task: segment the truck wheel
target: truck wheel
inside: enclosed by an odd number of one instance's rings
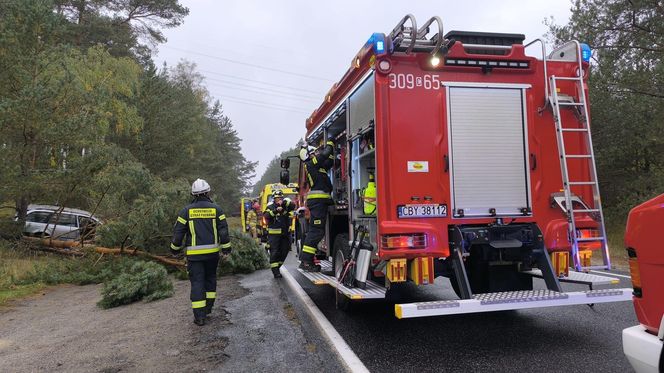
[[[338,280],[341,276],[344,262],[349,258],[351,249],[348,240],[348,235],[344,233],[337,235],[334,242],[333,251],[333,265],[335,276]],[[335,290],[335,300],[336,308],[341,310],[348,311],[350,310],[352,303],[349,298],[338,290]]]

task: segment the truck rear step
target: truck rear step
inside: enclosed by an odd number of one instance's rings
[[[607,289],[565,293],[548,290],[516,291],[495,293],[479,294],[474,295],[473,299],[424,302],[419,302],[404,304],[395,304],[395,316],[400,319],[407,318],[486,312],[534,308],[615,302],[620,301],[632,301],[632,288],[621,288],[619,289]]]
[[[561,282],[583,284],[591,286],[600,285],[608,285],[617,284],[620,282],[618,278],[613,277],[597,275],[581,272],[574,271],[570,269],[569,276],[565,277],[560,277],[557,279]],[[524,271],[523,273],[532,275],[533,277],[543,278],[541,270],[537,269],[533,269],[529,271]]]
[[[383,287],[371,281],[366,281],[366,289],[354,288],[349,288],[339,283],[335,277],[313,272],[306,272],[300,269],[297,270],[306,278],[316,285],[326,285],[326,284],[338,289],[344,295],[351,299],[384,299],[385,297],[386,289]],[[332,263],[326,259],[319,262],[323,271],[332,270]]]

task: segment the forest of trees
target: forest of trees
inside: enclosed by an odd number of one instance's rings
[[[156,67],[151,57],[157,45],[165,41],[162,29],[180,26],[189,11],[176,0],[8,0],[0,2],[0,160],[0,201],[3,209],[15,209],[19,219],[24,218],[28,204],[39,203],[82,208],[93,212],[105,221],[101,237],[106,245],[130,244],[140,248],[166,247],[175,214],[188,201],[191,182],[198,177],[205,178],[212,186],[215,199],[226,211],[235,209],[240,196],[245,193],[253,176],[255,163],[247,161],[241,153],[239,138],[230,119],[224,115],[221,103],[212,100],[194,64],[181,62],[173,67]]]
[[[262,176],[254,186],[252,192],[251,196],[258,196],[266,184],[279,182],[281,168],[280,167],[280,160],[289,156],[299,155],[300,145],[299,143],[291,148],[284,151],[271,160]],[[290,173],[290,183],[297,183],[298,181],[299,159],[291,159],[289,171]]]

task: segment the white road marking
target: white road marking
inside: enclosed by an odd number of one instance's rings
[[[590,270],[590,272],[593,272],[606,275],[619,277],[629,279],[631,280],[631,277],[626,275],[624,275],[608,272],[598,271],[594,270]]]
[[[351,372],[369,372],[369,371],[336,330],[318,308],[285,267],[281,266],[281,272],[287,283],[299,298],[301,299],[310,315],[330,344],[336,351],[347,369]]]

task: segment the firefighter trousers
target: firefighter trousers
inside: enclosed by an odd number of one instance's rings
[[[279,274],[279,269],[283,264],[287,257],[291,244],[289,235],[279,234],[268,234],[268,242],[270,253],[270,266],[272,271],[275,276]]]
[[[328,208],[331,202],[329,199],[311,199],[306,201],[310,214],[310,218],[308,223],[308,227],[300,255],[300,260],[304,262],[312,263],[317,249],[318,244],[325,235],[325,226]]]
[[[210,312],[215,301],[216,297],[216,283],[217,279],[216,275],[219,259],[217,254],[214,258],[203,260],[192,260],[188,257],[187,268],[189,277],[191,284],[191,289],[190,298],[192,302],[193,313],[195,318],[203,318],[206,314]]]

